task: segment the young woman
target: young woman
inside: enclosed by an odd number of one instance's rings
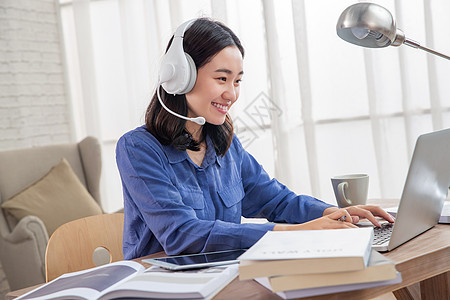
[[[175,95],[168,93],[160,86],[150,102],[146,114],[146,124],[127,133],[118,141],[116,153],[118,166],[123,184],[125,221],[123,242],[124,258],[130,259],[162,251],[170,255],[242,248],[249,248],[269,230],[292,230],[349,228],[356,227],[353,223],[364,217],[379,225],[374,216],[380,216],[393,223],[392,218],[379,207],[366,205],[340,209],[309,196],[295,194],[275,179],[270,178],[259,163],[244,149],[233,132],[233,125],[227,110],[238,100],[243,71],[244,49],[235,34],[225,25],[209,19],[201,18],[192,23],[184,34],[183,49],[193,60],[197,74],[195,84],[192,89],[184,94]],[[193,118],[203,117],[207,122],[203,125],[177,117],[161,106],[160,100],[171,110],[181,115]],[[273,223],[261,224],[241,224],[241,216],[266,218]]]

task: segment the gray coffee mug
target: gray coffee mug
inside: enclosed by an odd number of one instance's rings
[[[368,191],[369,177],[367,174],[350,174],[348,175],[343,175],[332,177],[331,180],[336,198],[338,206],[341,207],[346,207],[354,205],[362,205],[366,204],[367,200]]]

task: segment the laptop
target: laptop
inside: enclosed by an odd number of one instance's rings
[[[380,251],[389,251],[399,246],[436,225],[440,218],[441,212],[449,190],[450,182],[450,129],[447,129],[425,134],[418,137],[411,162],[394,224],[384,224],[381,230],[374,226],[375,235],[385,235],[380,243],[374,240],[373,249]]]

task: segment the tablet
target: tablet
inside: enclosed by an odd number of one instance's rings
[[[238,263],[238,257],[244,253],[247,249],[236,249],[232,250],[229,250],[196,254],[174,256],[157,258],[149,259],[143,259],[142,261],[147,263],[165,268],[171,270],[182,270],[202,268],[214,266],[225,265],[229,264]]]

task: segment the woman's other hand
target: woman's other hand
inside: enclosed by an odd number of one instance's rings
[[[333,211],[327,214],[320,218],[307,222],[300,224],[276,224],[273,230],[275,231],[298,230],[310,230],[333,229],[358,228],[353,223],[353,219],[349,212],[345,209],[341,209],[335,208]]]
[[[359,222],[360,218],[365,218],[367,219],[376,226],[380,227],[381,226],[376,217],[380,217],[392,223],[396,220],[380,207],[376,205],[357,205],[340,209],[336,207],[330,207],[324,210],[323,217],[301,224],[276,224],[273,230],[275,231],[284,230],[309,230],[332,229],[357,228],[354,224]]]

